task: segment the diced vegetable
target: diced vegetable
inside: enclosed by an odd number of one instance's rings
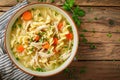
[[[59,29],[60,31],[63,26],[63,22],[60,22],[57,27],[58,27],[58,31]]]
[[[32,13],[29,11],[25,11],[27,12],[24,12],[22,16],[25,21],[31,20],[32,18]]]
[[[38,34],[35,38],[35,41],[39,41],[40,37]]]
[[[66,33],[66,37],[68,40],[72,40],[73,38],[73,34],[72,33],[68,33],[67,35]]]
[[[18,53],[19,52],[23,52],[24,50],[24,49],[23,45],[19,45],[17,48]]]
[[[53,44],[56,45],[58,44],[58,38],[53,38],[54,42]]]
[[[45,42],[43,46],[42,47],[42,48],[47,49],[51,46],[50,45],[48,42]]]

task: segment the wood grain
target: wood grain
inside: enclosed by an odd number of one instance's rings
[[[60,79],[65,80],[120,80],[120,61],[82,61],[78,62],[72,62],[72,64],[68,67],[70,68],[68,68],[70,72],[67,73],[63,72],[60,73],[54,76],[50,77],[43,78],[39,77],[32,78],[34,79],[31,80],[62,80]]]
[[[77,61],[73,61],[71,65],[69,66],[70,72],[66,74],[65,72],[62,72],[54,76],[44,78],[38,77],[34,77],[32,80],[74,80],[120,80],[120,0],[75,0],[75,3],[85,10],[86,14],[87,15],[82,18],[81,18],[83,22],[80,28],[78,28],[79,35],[80,34],[84,34],[86,39],[90,42],[94,44],[96,47],[96,49],[90,49],[90,45],[89,43],[85,44],[80,40],[83,38],[79,37],[79,46],[76,57],[77,57]],[[17,4],[17,1],[15,0],[1,0],[0,3],[0,15],[9,10],[13,5]],[[65,0],[55,0],[55,4],[60,6],[60,8],[63,4]],[[37,2],[39,1],[37,0],[27,0],[32,3]],[[106,35],[110,32],[112,35],[112,37],[110,38]],[[82,30],[86,28],[87,32],[83,32]],[[82,72],[81,74],[82,67],[85,67],[85,71],[84,69]],[[49,2],[50,4],[50,0],[46,0],[48,4]],[[110,23],[111,19],[112,21],[112,26]],[[20,2],[24,0],[19,0]]]
[[[78,59],[76,60],[120,60],[120,56],[119,58],[120,54],[120,44],[116,44],[106,43],[107,44],[103,43],[95,43],[97,44],[94,43],[95,46],[96,44],[96,49],[90,49],[90,45],[88,44],[86,44],[80,43],[77,53],[77,57]]]
[[[76,4],[82,6],[120,6],[120,0],[75,0]],[[16,4],[17,2],[17,0],[1,0],[0,2],[0,6],[12,6]],[[55,3],[58,5],[62,5],[63,4],[65,0],[55,0]],[[38,2],[38,0],[27,0],[30,2],[35,3],[33,2]],[[46,0],[46,2],[50,3],[50,0]],[[19,0],[20,2],[24,0]]]

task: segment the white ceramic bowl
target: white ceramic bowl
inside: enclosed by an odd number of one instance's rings
[[[65,69],[72,61],[77,51],[78,45],[78,34],[75,24],[71,18],[65,11],[58,7],[54,5],[48,4],[34,3],[35,4],[30,4],[22,8],[15,13],[9,21],[6,29],[5,40],[5,47],[8,54],[10,58],[17,67],[23,71],[34,76],[39,76],[44,77],[53,75],[58,73]],[[71,54],[69,58],[59,67],[58,68],[51,71],[43,72],[34,71],[30,69],[25,67],[18,62],[15,58],[11,50],[10,45],[10,35],[12,28],[12,26],[17,18],[24,12],[31,9],[31,8],[40,7],[42,6],[43,7],[48,7],[53,9],[60,13],[65,17],[72,27],[74,38],[73,42],[73,46]]]

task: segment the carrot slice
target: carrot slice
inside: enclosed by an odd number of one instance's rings
[[[58,27],[58,31],[59,29],[60,31],[63,26],[63,22],[60,22],[57,27]]]
[[[53,38],[54,42],[53,44],[56,45],[58,44],[58,38]]]
[[[68,40],[72,40],[73,36],[73,34],[72,33],[68,33],[67,35],[66,33],[66,37]]]
[[[17,48],[18,53],[19,52],[23,52],[24,50],[24,49],[23,45],[19,45]]]
[[[25,11],[27,12],[24,12],[22,16],[25,21],[31,20],[32,18],[32,13],[29,11]]]
[[[40,37],[38,34],[35,38],[35,41],[39,41]]]
[[[51,46],[50,45],[48,42],[44,42],[46,43],[42,46],[42,48],[47,49]]]

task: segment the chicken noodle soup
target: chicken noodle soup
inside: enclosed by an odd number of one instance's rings
[[[50,8],[46,7],[40,7],[38,8],[33,8],[30,10],[26,11],[17,19],[12,27],[10,43],[11,49],[17,61],[18,60],[24,66],[33,70],[44,72],[45,71],[49,71],[57,68],[65,62],[69,57],[71,53],[73,45],[73,38],[74,38],[71,26],[64,16],[61,14]]]

